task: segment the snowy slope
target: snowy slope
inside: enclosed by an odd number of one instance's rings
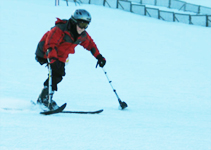
[[[211,7],[211,1],[209,0],[181,0],[186,2],[189,3],[199,5],[209,7]]]
[[[119,150],[170,150],[174,149],[181,150],[211,150],[211,55],[210,46],[211,32],[210,28],[188,25],[180,23],[166,22],[114,9],[93,5],[86,5],[76,6],[72,3],[67,7],[65,2],[60,1],[60,7],[55,7],[51,0],[18,0],[1,1],[0,12],[1,23],[0,40],[0,150],[30,150],[45,149],[54,150],[62,149],[73,150]],[[59,85],[59,91],[55,93],[54,98],[58,104],[68,103],[66,110],[94,110],[104,108],[104,113],[97,115],[88,115],[58,114],[46,117],[39,114],[39,109],[30,104],[30,100],[36,100],[41,89],[43,82],[47,77],[47,70],[44,66],[40,66],[34,59],[34,53],[38,42],[44,33],[52,27],[57,17],[68,19],[75,8],[85,8],[92,14],[92,22],[87,30],[94,40],[103,55],[108,60],[105,68],[121,99],[128,103],[129,107],[124,112],[118,109],[119,104],[101,69],[95,68],[96,60],[90,53],[79,46],[76,49],[76,54],[69,56],[70,61],[66,68],[66,75],[63,81]],[[3,108],[11,108],[15,110],[7,110]]]

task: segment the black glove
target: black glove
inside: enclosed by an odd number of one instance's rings
[[[52,70],[52,72],[56,73],[56,74],[61,76],[65,76],[65,63],[62,62],[57,59],[55,61],[51,61],[50,65]]]
[[[42,65],[46,63],[47,63],[47,59],[37,56],[35,56],[35,60],[41,64],[39,65]]]
[[[97,60],[96,69],[99,63],[99,66],[103,68],[106,63],[106,59],[100,54],[95,58],[97,58],[98,62]]]

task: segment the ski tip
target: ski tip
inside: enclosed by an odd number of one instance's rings
[[[98,114],[104,111],[102,110],[104,109],[99,109],[101,110],[98,110],[92,113],[94,114]]]
[[[67,103],[65,103],[60,107],[66,107]]]
[[[105,110],[101,109],[96,112],[103,112]]]

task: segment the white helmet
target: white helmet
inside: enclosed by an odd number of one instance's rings
[[[72,20],[76,22],[76,24],[79,20],[84,21],[88,23],[92,22],[91,21],[91,16],[89,12],[83,9],[79,9],[75,10],[71,16]]]

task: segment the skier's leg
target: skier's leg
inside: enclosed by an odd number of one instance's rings
[[[58,90],[57,84],[61,82],[63,78],[64,75],[65,77],[65,64],[62,62],[58,62],[60,63],[59,68],[55,67],[52,70],[52,88],[53,92]],[[48,100],[49,98],[48,93],[49,79],[48,77],[44,83],[44,87],[41,92],[38,98],[37,103],[44,104],[46,106],[48,106]],[[55,101],[52,100],[52,104],[50,105],[58,107]]]
[[[53,91],[57,91],[58,89],[58,85],[57,87],[58,83],[60,83],[62,81],[63,77],[60,75],[59,75],[53,71],[52,72],[52,89]],[[49,79],[47,78],[45,82],[44,81],[44,86],[48,86]]]
[[[60,83],[62,81],[64,74],[65,76],[65,70],[64,68],[62,69],[64,72],[60,72],[53,70],[52,71],[52,87],[53,93],[58,90],[58,85],[57,87],[58,83]],[[48,108],[50,109],[54,109],[58,108],[58,106],[54,100],[50,100],[52,101],[51,104],[52,108]],[[49,79],[48,77],[44,83],[44,87],[48,87],[49,85]],[[48,101],[48,92],[46,96],[47,97],[46,101]],[[64,67],[63,65],[62,67]],[[48,91],[48,88],[47,89]]]

